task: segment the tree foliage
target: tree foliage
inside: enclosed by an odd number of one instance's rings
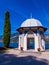
[[[8,11],[6,11],[5,14],[4,24],[4,28],[3,39],[4,47],[7,47],[5,48],[9,47],[10,40],[11,30],[10,20],[10,16]]]

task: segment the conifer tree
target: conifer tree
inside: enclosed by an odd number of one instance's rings
[[[10,15],[8,11],[5,12],[4,24],[4,28],[3,39],[4,46],[5,48],[9,47],[10,41],[11,30],[10,19]]]

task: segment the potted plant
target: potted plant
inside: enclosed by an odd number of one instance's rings
[[[36,49],[39,51],[42,49],[38,48]]]
[[[21,47],[20,48],[23,52],[23,47]]]

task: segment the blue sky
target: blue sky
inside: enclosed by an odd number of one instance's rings
[[[4,15],[6,10],[8,10],[10,12],[10,16],[11,28],[11,32],[12,34],[15,33],[17,28],[20,27],[21,23],[25,20],[29,18],[30,18],[30,14],[32,13],[32,17],[36,19],[39,19],[43,25],[44,26],[48,28],[48,29],[45,33],[45,34],[49,34],[49,0],[0,0],[0,35],[4,34],[3,33],[3,31],[4,27],[3,29],[4,25]]]

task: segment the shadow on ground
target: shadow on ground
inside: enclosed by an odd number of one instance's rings
[[[41,59],[34,56],[31,56],[19,57],[13,54],[1,53],[0,54],[0,65],[48,65],[47,61],[48,62],[46,59]]]

